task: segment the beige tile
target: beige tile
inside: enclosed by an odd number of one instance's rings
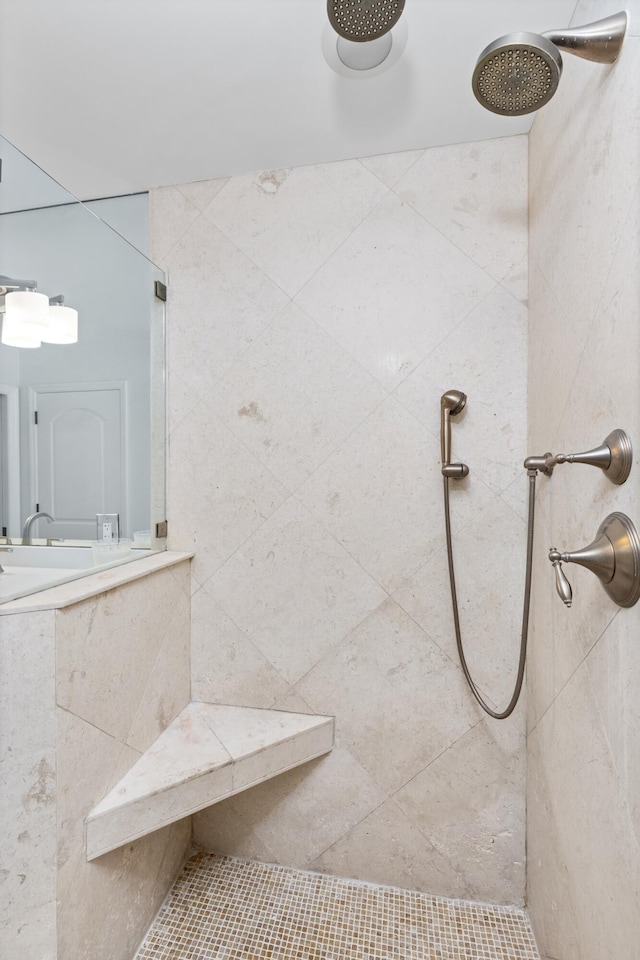
[[[587,656],[586,663],[598,711],[624,799],[628,805],[634,830],[636,843],[640,844],[640,752],[637,747],[640,740],[640,650],[637,642],[640,611],[634,610],[621,610]]]
[[[52,610],[32,613],[5,616],[0,623],[1,638],[0,647],[0,757],[4,761],[20,756],[30,755],[54,747],[55,739],[52,722],[55,708],[55,649],[54,616]]]
[[[53,611],[4,616],[0,622],[0,812],[3,825],[3,841],[0,852],[0,935],[6,945],[6,956],[18,955],[22,943],[30,943],[28,950],[37,942],[46,951],[48,923],[43,920],[38,908],[55,896],[55,796],[56,774],[55,731],[55,648]]]
[[[192,606],[192,632],[191,653],[192,675],[192,698],[209,702],[259,707],[276,707],[276,701],[288,691],[288,684],[250,640],[216,604],[205,587],[194,595]]]
[[[193,225],[184,235],[165,260],[171,281],[167,311],[169,368],[183,378],[201,398],[206,398],[212,384],[227,370],[288,302],[288,297],[203,215]]]
[[[261,527],[208,582],[207,589],[219,606],[247,635],[285,680],[292,684],[364,618],[384,597],[383,591],[305,509],[292,498]],[[251,592],[247,591],[248,577],[251,583]]]
[[[138,752],[104,733],[91,724],[59,708],[56,720],[58,737],[57,832],[58,895],[68,911],[70,907],[67,899],[75,875],[85,862],[84,820],[92,809],[138,759]]]
[[[250,829],[273,853],[277,862],[304,867],[308,865],[383,801],[384,796],[354,757],[344,748],[336,747],[330,754],[240,794],[228,802],[246,829]],[[329,818],[326,814],[328,806],[333,813]],[[215,817],[215,808],[209,815]]]
[[[546,842],[556,843],[553,856],[565,865],[570,881],[567,891],[577,920],[577,955],[586,960],[596,960],[605,955],[633,957],[639,934],[640,903],[639,848],[633,833],[629,811],[609,749],[586,667],[582,665],[537,726],[540,756],[544,758],[553,834]],[[547,952],[556,955],[557,949],[546,945]]]
[[[353,828],[335,844],[325,851],[310,865],[312,869],[343,877],[348,877],[420,891],[440,896],[464,897],[467,889],[454,864],[444,859],[391,799],[383,804]]]
[[[370,172],[374,174],[389,187],[393,188],[400,179],[416,162],[425,151],[419,150],[409,150],[396,153],[379,155],[370,157],[359,158],[359,160]]]
[[[519,659],[526,566],[526,525],[497,497],[474,521],[453,537],[453,552],[460,623],[465,656],[472,675],[480,690],[492,705],[507,706],[513,692]],[[454,662],[458,662],[446,552],[442,550],[431,558],[394,594],[394,598]]]
[[[219,178],[219,179],[188,182],[176,185],[176,189],[192,204],[200,211],[204,210],[225,185],[230,178]]]
[[[525,891],[525,858],[524,801],[525,779],[524,744],[521,734],[523,719],[517,718],[504,721],[512,729],[495,731],[496,721],[485,719],[460,739],[396,794],[395,798],[400,807],[447,861],[453,864],[465,881],[465,898],[496,903],[523,903]]]
[[[460,389],[469,397],[465,409],[452,422],[452,450],[455,460],[461,460],[495,492],[500,493],[524,473],[522,464],[526,455],[527,313],[525,307],[498,285],[438,346],[396,391],[397,398],[437,437],[440,429],[440,395],[451,388]]]
[[[189,681],[189,663],[184,642],[189,601],[180,585],[168,570],[56,612],[57,668],[57,703],[122,742],[130,737],[142,750],[156,737],[159,725],[179,707]],[[166,665],[158,661],[160,651],[166,658],[173,642],[177,645]],[[137,716],[141,725],[134,731],[132,725]]]
[[[58,907],[58,957],[74,957],[91,956],[92,960],[111,960],[115,957],[128,957],[132,956],[165,898],[189,853],[190,843],[190,825],[186,822],[173,825],[117,851],[108,854],[93,863],[80,863],[73,877],[65,900]]]
[[[355,629],[344,642],[326,656],[295,688],[318,713],[336,714],[337,736],[388,795],[398,789],[436,758],[476,722],[479,715],[467,693],[460,669],[392,600],[387,600]]]
[[[282,170],[274,170],[234,177],[207,208],[205,215],[275,282],[291,296],[314,274],[386,193],[386,188],[354,159],[340,162]],[[309,230],[309,224],[315,224],[315,229]]]
[[[149,194],[150,242],[150,255],[152,260],[161,266],[165,264],[170,250],[176,245],[192,223],[199,217],[199,209],[173,186],[167,186],[152,189]]]
[[[168,427],[167,431],[170,436],[175,430],[196,407],[200,401],[190,384],[174,370],[168,368],[167,375],[167,405]]]
[[[527,136],[519,136],[427,149],[395,188],[397,193],[496,280],[502,280],[527,253]]]
[[[444,539],[441,478],[439,474],[439,444],[435,437],[392,397],[381,405],[315,473],[299,491],[300,500],[385,590],[393,591],[443,545]],[[469,520],[480,504],[466,499],[457,506],[454,522],[457,527]],[[491,494],[483,483],[478,483],[473,490],[483,506]]]
[[[179,545],[197,552],[191,568],[196,583],[203,584],[288,497],[287,489],[218,420],[204,404],[199,404],[172,434],[169,473],[168,511],[172,547]]]
[[[56,899],[51,900],[24,911],[10,919],[0,921],[0,955],[8,957],[19,957],[25,960],[58,960],[56,938]]]
[[[384,388],[360,366],[302,310],[292,302],[248,349],[235,366],[225,375],[208,400],[208,404],[231,432],[290,490],[294,491],[386,396]]]
[[[589,324],[592,320],[616,250],[618,240],[640,178],[640,111],[637,106],[637,69],[639,44],[629,37],[616,64],[612,68],[595,69],[587,62],[574,57],[565,57],[561,91],[536,118],[530,137],[530,242],[532,255],[553,293],[564,305],[565,322]]]
[[[417,213],[394,195],[388,195],[296,296],[296,301],[357,360],[389,389],[395,388],[493,287],[494,281]]]
[[[501,286],[516,299],[526,306],[528,303],[528,254],[519,263],[515,264],[513,268],[501,279]]]
[[[199,849],[229,856],[243,857],[254,861],[275,862],[277,857],[256,834],[252,828],[234,808],[233,798],[195,814],[192,818],[194,846]]]
[[[528,738],[527,749],[527,903],[538,946],[543,953],[548,951],[554,957],[573,957],[579,955],[578,925],[572,900],[573,879],[569,862],[562,856],[557,828],[553,814],[546,767],[548,762],[541,754],[539,731],[535,730]]]
[[[13,750],[0,766],[0,805],[3,827],[3,841],[0,850],[0,924],[7,923],[15,936],[15,925],[23,916],[49,900],[56,893],[56,755],[54,747],[30,751],[23,748],[14,757]],[[14,956],[10,950],[5,956]]]

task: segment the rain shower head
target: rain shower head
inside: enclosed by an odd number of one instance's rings
[[[536,111],[546,104],[556,91],[562,71],[562,60],[559,48],[582,58],[601,63],[613,63],[619,55],[627,26],[627,14],[623,11],[604,19],[579,27],[563,30],[548,31],[541,35],[524,32],[510,34],[498,39],[485,48],[478,59],[472,78],[473,91],[480,104],[492,112],[509,116],[517,116]]]
[[[340,37],[355,42],[367,42],[375,40],[387,34],[397,23],[404,9],[405,0],[327,0],[327,15],[333,28]]]

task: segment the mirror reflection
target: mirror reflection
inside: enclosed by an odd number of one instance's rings
[[[0,136],[0,305],[3,338],[0,344],[0,531],[5,545],[87,545],[101,539],[130,541],[133,546],[160,548],[155,525],[164,519],[164,305],[160,295],[165,275],[144,255],[148,245],[148,209],[146,193],[81,203]],[[102,562],[119,559],[104,548]]]

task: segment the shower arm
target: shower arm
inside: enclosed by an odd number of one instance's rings
[[[625,10],[587,25],[557,30],[547,31],[541,34],[561,50],[589,61],[608,64],[614,63],[619,55],[622,41],[624,37],[627,25],[627,16]]]
[[[566,463],[580,463],[599,467],[612,483],[619,485],[625,482],[629,475],[632,464],[632,449],[630,440],[625,431],[616,429],[607,436],[601,445],[591,450],[573,454],[553,454],[548,452],[541,456],[531,456],[524,460],[524,467],[529,470],[536,470],[550,477],[556,465]]]

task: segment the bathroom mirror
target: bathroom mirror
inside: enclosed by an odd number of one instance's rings
[[[65,305],[78,310],[78,342],[64,344],[44,342],[35,349],[0,344],[0,526],[3,537],[21,538],[26,517],[45,510],[55,521],[35,520],[30,531],[35,542],[57,541],[86,545],[97,538],[96,514],[119,514],[119,535],[147,547],[161,549],[165,543],[156,536],[156,524],[165,520],[165,348],[163,274],[145,255],[148,243],[147,194],[142,194],[81,203],[7,141],[0,136],[0,275],[37,282],[37,291],[51,298],[63,295]]]

